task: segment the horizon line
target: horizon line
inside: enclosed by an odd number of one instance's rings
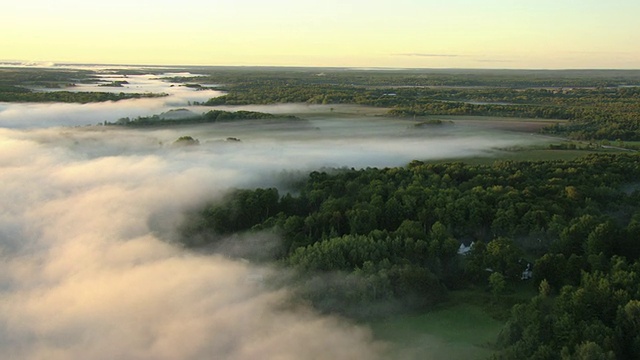
[[[363,71],[372,70],[404,71],[425,70],[471,70],[475,71],[482,70],[505,71],[640,71],[640,68],[611,68],[607,67],[599,68],[595,67],[555,68],[534,67],[530,68],[512,68],[490,67],[403,67],[381,66],[343,66],[309,65],[249,65],[245,64],[231,65],[191,64],[125,63],[76,62],[68,61],[34,61],[8,60],[0,59],[0,67],[9,67],[54,68],[64,66],[103,66],[126,67],[141,67],[174,68],[196,67],[209,68],[261,68],[304,69],[324,69],[357,70]]]

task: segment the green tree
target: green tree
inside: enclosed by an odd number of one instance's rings
[[[577,346],[574,354],[567,359],[576,360],[615,360],[616,358],[615,354],[611,351],[607,351],[603,350],[601,346],[596,343],[591,341],[587,341]],[[563,358],[567,358],[565,355]]]
[[[497,272],[493,272],[489,277],[489,285],[495,302],[499,296],[503,294],[506,288],[506,284],[505,277],[501,273]]]
[[[596,254],[603,253],[606,257],[610,257],[618,246],[619,240],[619,230],[612,220],[598,224],[589,234],[585,246],[585,254]]]
[[[502,274],[505,278],[513,281],[520,279],[524,266],[520,262],[522,252],[509,238],[499,237],[489,242],[486,247],[485,264],[494,271]]]
[[[551,287],[545,278],[540,282],[539,287],[539,295],[546,298],[547,297],[550,295],[551,291]]]

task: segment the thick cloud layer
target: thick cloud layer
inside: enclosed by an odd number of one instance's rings
[[[202,152],[159,148],[152,152],[142,146],[139,154],[111,155],[121,151],[108,141],[112,134],[104,134],[103,155],[88,156],[68,143],[67,136],[86,136],[53,131],[25,132],[1,130],[0,138],[0,196],[3,200],[0,210],[0,299],[0,351],[5,359],[199,359],[314,358],[352,359],[377,357],[376,350],[367,331],[331,318],[319,317],[306,310],[282,309],[287,296],[285,291],[271,292],[252,280],[253,274],[267,270],[213,256],[197,256],[160,240],[148,224],[151,217],[170,230],[179,220],[183,209],[215,194],[232,184],[255,175],[254,171],[242,171],[239,166],[225,166],[226,160],[207,159]]]
[[[94,114],[102,112],[111,118],[130,114],[149,99],[105,104],[79,105],[10,105],[0,112],[0,265],[0,353],[3,359],[328,359],[375,359],[381,356],[380,345],[373,341],[368,330],[331,317],[318,316],[305,307],[290,309],[287,290],[266,290],[257,279],[271,270],[220,257],[192,254],[167,241],[185,212],[233,187],[277,185],[282,170],[309,170],[323,166],[395,166],[416,159],[457,157],[492,151],[494,147],[524,143],[524,138],[511,135],[468,133],[463,130],[422,130],[411,128],[411,122],[345,118],[280,121],[256,121],[149,130],[136,130],[105,127],[62,128],[50,127],[51,123],[76,124],[83,119],[95,122]],[[183,134],[199,138],[200,146],[178,147],[171,143]],[[27,121],[32,129],[9,129],[15,124]],[[223,141],[228,137],[239,137],[241,142]]]

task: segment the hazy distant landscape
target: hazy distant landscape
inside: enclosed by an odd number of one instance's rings
[[[529,358],[634,358],[638,353],[639,235],[640,70],[560,71],[217,67],[52,66],[37,67],[6,64],[0,68],[0,252],[0,351],[10,359],[197,359],[316,358],[320,359]]]

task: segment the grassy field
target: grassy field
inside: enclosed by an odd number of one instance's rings
[[[427,359],[487,359],[494,351],[495,342],[514,304],[526,302],[537,293],[529,281],[509,286],[506,293],[496,301],[486,289],[479,287],[463,290],[451,291],[446,302],[427,312],[411,314],[404,314],[381,320],[372,321],[369,325],[377,339],[386,343],[386,355],[388,359],[408,360]]]
[[[472,165],[490,165],[497,161],[537,161],[560,160],[573,160],[594,152],[595,151],[579,150],[556,150],[531,148],[533,149],[524,149],[516,151],[501,151],[497,152],[491,156],[481,157],[461,158],[452,161],[460,161]]]
[[[493,353],[493,343],[502,327],[503,323],[490,317],[481,306],[470,304],[456,304],[451,306],[443,307],[423,314],[403,315],[375,322],[371,326],[375,337],[388,343],[387,352],[388,358],[393,359],[411,360],[416,359],[484,359]]]
[[[490,165],[497,161],[533,161],[574,160],[583,156],[595,153],[614,153],[625,152],[625,150],[611,148],[587,149],[565,150],[551,149],[544,146],[533,146],[516,149],[505,149],[497,150],[485,156],[476,156],[432,161],[437,163],[452,162],[461,162],[472,165]],[[569,143],[570,141],[559,140],[551,142],[557,144],[565,142]]]
[[[445,121],[450,121],[456,124],[481,128],[490,128],[496,130],[501,130],[530,133],[535,133],[547,126],[566,122],[566,120],[546,119],[521,118],[507,117],[485,116],[450,115],[448,116],[428,116],[425,118],[433,119],[437,119]]]

